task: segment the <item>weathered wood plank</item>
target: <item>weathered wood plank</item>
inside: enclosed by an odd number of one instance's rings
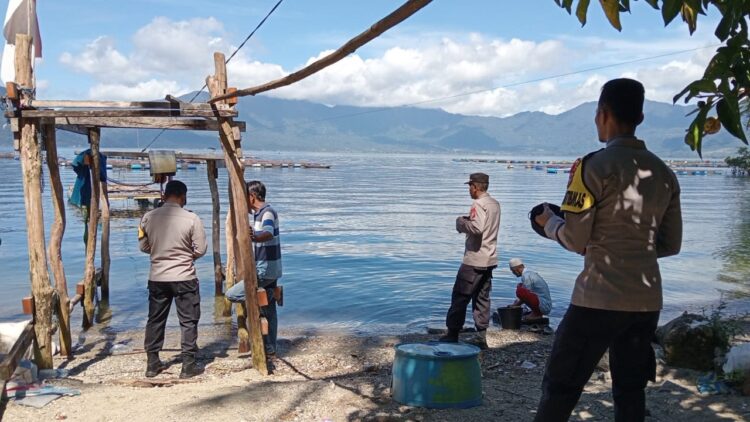
[[[21,333],[20,335],[7,355],[0,364],[0,380],[5,381],[9,380],[17,367],[24,354],[25,354],[35,337],[34,330],[34,323],[29,322]]]
[[[100,133],[99,128],[95,128],[89,130],[89,140],[91,152],[91,163],[90,167],[91,175],[91,196],[88,215],[89,219],[88,223],[87,234],[85,268],[85,274],[84,278],[85,292],[83,296],[84,314],[82,320],[83,328],[86,329],[92,326],[94,322],[95,305],[94,300],[96,285],[95,275],[96,271],[94,264],[96,251],[97,235],[101,181],[100,180],[100,159],[99,155]]]
[[[29,107],[38,108],[103,108],[116,109],[121,108],[144,109],[176,109],[181,108],[177,105],[183,104],[182,108],[190,110],[197,110],[210,111],[214,109],[213,105],[206,103],[188,103],[170,95],[166,101],[150,101],[136,102],[114,101],[91,101],[85,100],[81,101],[75,100],[44,100],[32,99],[28,104]],[[214,106],[220,110],[231,110],[231,108],[221,104]]]
[[[239,260],[243,262],[242,277],[246,290],[245,301],[248,315],[247,319],[250,333],[253,366],[262,375],[268,375],[268,369],[263,341],[259,308],[256,295],[251,293],[257,290],[257,275],[254,255],[251,246],[249,231],[247,195],[247,191],[244,179],[244,164],[241,160],[242,156],[238,141],[234,138],[232,129],[233,125],[232,118],[218,118],[221,128],[219,136],[225,156],[225,161],[231,185],[232,193],[230,204],[235,220],[235,238],[237,239]],[[209,77],[206,83],[212,98],[222,94],[226,91],[226,69],[224,57],[221,53],[215,53],[215,61],[217,78]]]
[[[217,115],[224,117],[236,117],[239,112],[232,110],[207,110],[195,109],[190,107],[180,108],[174,109],[89,109],[85,110],[75,109],[61,109],[57,110],[47,109],[24,109],[20,110],[20,117],[24,118],[81,117],[111,117],[115,118],[122,117],[126,118],[135,117],[151,117],[155,118],[178,117],[214,117]]]
[[[34,119],[21,119],[20,150],[20,156],[26,215],[28,251],[31,288],[35,301],[34,328],[37,340],[34,347],[35,360],[40,369],[52,368],[52,335],[53,290],[50,284],[46,253],[42,199],[42,170],[41,147],[37,131],[38,121]],[[15,63],[16,83],[25,87],[33,87],[34,80],[31,63],[31,36],[19,33],[16,37]],[[26,92],[21,92],[22,96],[30,95]]]
[[[121,117],[117,118],[113,117],[59,117],[55,118],[55,125],[69,126],[73,125],[89,127],[112,128],[134,128],[180,130],[194,130],[219,131],[219,123],[214,119],[204,119],[170,118],[136,117],[129,118]],[[244,132],[246,127],[245,122],[233,122]]]
[[[215,284],[215,296],[223,296],[223,280],[221,256],[220,231],[220,204],[217,181],[218,175],[218,169],[215,160],[207,160],[207,172],[208,182],[210,190],[212,203],[212,248],[214,268]]]
[[[63,188],[60,175],[56,142],[56,131],[53,124],[44,124],[43,129],[45,145],[47,153],[47,163],[51,189],[51,194],[55,217],[51,230],[48,251],[48,255],[57,293],[59,298],[59,304],[57,311],[59,322],[61,355],[71,357],[72,337],[71,339],[67,284],[62,257],[62,241],[66,226],[65,203]]]
[[[219,163],[223,164],[224,156],[212,153],[186,153],[178,151],[175,151],[175,155],[178,160],[184,160],[213,161],[217,162],[217,168]],[[111,149],[101,150],[101,152],[108,157],[137,158],[141,159],[150,157],[148,152],[119,150]]]
[[[225,233],[227,256],[227,261],[225,273],[225,292],[235,284],[235,276],[237,272],[235,269],[235,247],[236,239],[234,235],[234,219],[230,209],[227,213],[225,224]],[[231,316],[232,312],[232,304],[225,296],[223,316]],[[238,311],[238,337],[240,337],[239,329],[240,325],[239,310]],[[230,199],[231,197],[231,187],[228,188]],[[247,337],[247,331],[244,327],[245,332],[244,333],[246,339]]]
[[[101,182],[101,223],[102,225],[100,258],[101,266],[100,284],[101,288],[101,299],[108,302],[109,298],[109,281],[110,265],[111,261],[110,256],[110,210],[108,190],[108,182]]]

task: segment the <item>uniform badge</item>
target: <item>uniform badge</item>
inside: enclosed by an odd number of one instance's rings
[[[583,180],[583,161],[580,157],[572,164],[567,189],[561,207],[562,211],[574,213],[580,213],[589,209],[594,206],[595,201],[593,196],[586,186]]]

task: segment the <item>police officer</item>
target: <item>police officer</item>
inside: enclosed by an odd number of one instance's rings
[[[609,348],[616,421],[642,421],[645,417],[645,388],[647,381],[655,379],[655,356],[651,345],[662,306],[662,282],[657,259],[679,253],[682,239],[682,226],[679,184],[674,174],[664,162],[646,149],[645,143],[635,137],[635,129],[643,120],[644,89],[641,83],[630,79],[614,79],[602,87],[595,118],[599,138],[607,147],[574,162],[562,207],[564,218],[557,216],[547,207],[536,219],[548,237],[559,242],[566,249],[584,255],[584,268],[576,280],[570,306],[559,326],[542,383],[542,395],[536,417],[537,421],[567,421],[596,365],[605,352]]]
[[[477,334],[473,342],[482,348],[486,348],[486,330],[489,326],[490,312],[490,298],[492,271],[497,265],[497,241],[500,219],[500,204],[488,194],[489,176],[483,173],[472,173],[468,182],[470,196],[474,200],[468,216],[459,216],[456,220],[456,230],[466,235],[464,256],[454,284],[451,303],[446,319],[448,333],[439,340],[445,342],[458,342],[459,333],[465,322],[467,304],[471,301]]]
[[[141,251],[150,254],[151,265],[148,284],[149,298],[149,313],[146,327],[144,347],[147,353],[147,364],[146,377],[154,377],[165,368],[158,355],[163,346],[166,324],[172,301],[176,303],[181,330],[182,354],[182,369],[179,378],[188,378],[202,373],[195,363],[195,356],[197,352],[197,327],[200,316],[200,301],[199,286],[194,261],[206,254],[207,244],[203,224],[197,215],[183,208],[187,201],[187,188],[185,184],[173,179],[166,186],[164,193],[164,202],[162,206],[145,214],[142,219],[139,228],[139,244]]]

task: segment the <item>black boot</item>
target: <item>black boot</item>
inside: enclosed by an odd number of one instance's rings
[[[482,350],[488,349],[488,345],[486,341],[486,330],[480,330],[475,333],[467,342],[468,343],[474,345],[478,347]]]
[[[145,376],[149,378],[157,376],[161,372],[166,369],[166,367],[163,362],[161,362],[159,358],[158,353],[147,353],[147,367],[146,371]]]
[[[457,331],[449,329],[446,335],[443,336],[438,339],[439,342],[453,343],[457,343],[458,341],[459,335],[459,331]]]
[[[179,377],[182,379],[191,378],[198,375],[202,374],[203,370],[196,364],[195,357],[187,355],[183,355],[182,360],[182,369]]]

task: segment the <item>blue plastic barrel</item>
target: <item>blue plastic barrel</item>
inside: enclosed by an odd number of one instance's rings
[[[396,350],[392,373],[392,396],[397,402],[408,405],[430,408],[468,408],[478,406],[482,404],[481,373],[478,357],[480,351],[478,347],[463,343],[446,343],[430,342],[401,344],[395,346]]]

